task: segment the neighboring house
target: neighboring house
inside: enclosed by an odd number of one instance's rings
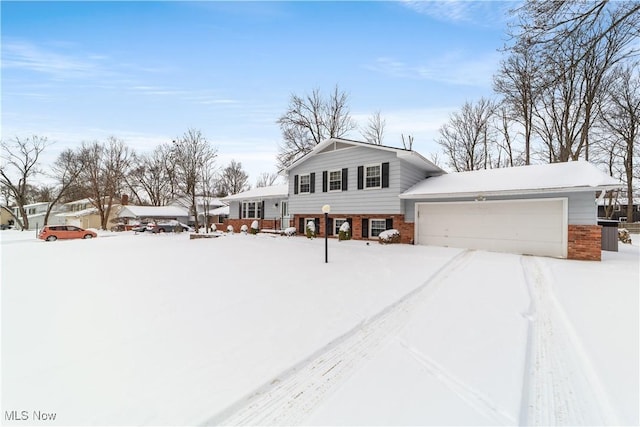
[[[224,209],[228,204],[221,199],[212,197],[204,197],[200,196],[196,198],[196,207],[198,214],[198,221],[200,225],[204,225],[205,221],[205,217],[208,217],[208,224],[219,223],[226,218],[228,214],[228,210]],[[174,200],[168,206],[176,206],[185,209],[189,214],[189,219],[183,222],[193,225],[195,222],[194,217],[191,211],[191,202],[188,196]]]
[[[4,225],[5,226],[9,225],[13,225],[15,224],[15,220],[12,213],[12,210],[6,207],[2,206],[0,206],[0,225]]]
[[[586,161],[571,162],[474,171],[448,174],[424,180],[399,196],[406,203],[407,221],[415,222],[414,238],[416,244],[458,247],[575,259],[601,260],[601,227],[597,225],[597,211],[595,207],[595,192],[619,188],[621,184]]]
[[[320,221],[323,205],[330,205],[329,226],[329,235],[337,235],[342,222],[350,222],[353,238],[360,239],[376,238],[383,230],[394,228],[400,231],[402,242],[408,243],[413,240],[413,222],[406,217],[412,218],[413,212],[407,212],[404,201],[398,196],[418,182],[428,177],[441,175],[445,172],[415,151],[343,139],[332,138],[321,142],[309,153],[296,161],[288,168],[289,180],[289,209],[293,222],[299,233],[304,233],[306,222],[315,221],[317,233],[323,236],[325,232],[324,221]]]
[[[61,220],[62,224],[80,227],[86,229],[90,228],[101,229],[101,218],[98,209],[94,207],[89,198],[79,200],[70,202],[62,205],[62,212],[56,214],[55,216]],[[117,213],[120,208],[120,204],[113,204],[111,209],[107,224],[112,226],[116,220]]]
[[[152,221],[173,220],[177,220],[183,223],[188,223],[189,219],[189,214],[186,208],[178,206],[138,206],[128,205],[126,206],[122,206],[117,215],[117,217],[125,223],[128,224],[132,222],[138,223],[142,221]]]
[[[598,211],[598,217],[610,219],[617,220],[621,222],[636,222],[640,221],[640,198],[634,198],[633,203],[633,218],[627,218],[627,214],[628,198],[624,197],[615,197],[611,198],[605,196],[597,199]],[[607,218],[607,212],[610,212],[610,217]]]
[[[252,226],[253,221],[258,220],[260,229],[284,229],[290,226],[290,219],[287,200],[289,188],[287,184],[281,185],[255,188],[247,191],[226,197],[223,200],[229,203],[228,219],[225,224],[233,226],[235,230],[239,230],[242,225]]]
[[[41,229],[44,225],[44,220],[47,210],[50,205],[50,202],[40,202],[27,205],[23,206],[27,214],[29,225],[28,229],[32,230]],[[64,225],[64,219],[58,218],[55,215],[58,211],[54,209],[51,212],[48,219],[48,225]],[[13,212],[16,217],[22,221],[22,217],[18,208],[14,206]]]

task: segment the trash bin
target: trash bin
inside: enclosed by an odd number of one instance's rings
[[[618,251],[618,221],[614,220],[598,220],[598,225],[602,226],[601,230],[602,234],[601,241],[601,249],[607,251]]]

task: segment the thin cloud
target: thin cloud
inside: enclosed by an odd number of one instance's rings
[[[103,64],[108,58],[104,56],[89,55],[85,56],[72,55],[53,51],[40,47],[28,42],[20,41],[11,41],[5,43],[3,47],[2,58],[2,68],[13,68],[46,74],[57,79],[87,77],[94,77],[97,73],[101,72]]]
[[[478,86],[483,87],[491,85],[492,77],[496,70],[501,56],[496,51],[480,57],[473,58],[461,52],[449,52],[444,56],[426,61],[422,63],[415,63],[411,64],[394,58],[386,57],[377,58],[374,63],[366,66],[367,69],[398,78],[418,79],[465,86]]]
[[[401,4],[414,11],[440,21],[458,23],[471,24],[488,27],[500,22],[505,22],[508,18],[508,12],[519,2],[511,1],[479,1],[457,0],[402,0]]]

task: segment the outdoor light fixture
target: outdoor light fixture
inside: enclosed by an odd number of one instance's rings
[[[322,212],[324,213],[325,221],[325,263],[328,263],[328,215],[330,212],[330,205],[327,204],[322,206]]]

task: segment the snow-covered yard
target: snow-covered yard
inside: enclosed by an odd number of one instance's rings
[[[187,234],[105,233],[92,240],[41,242],[30,232],[1,231],[2,283],[2,414],[5,425],[43,424],[34,417],[42,413],[55,414],[54,425],[318,424],[464,424],[618,424],[639,424],[639,246],[620,245],[619,253],[603,252],[603,262],[582,262],[455,249],[329,240],[329,264],[324,264],[324,240],[293,237],[236,235],[190,241]]]

